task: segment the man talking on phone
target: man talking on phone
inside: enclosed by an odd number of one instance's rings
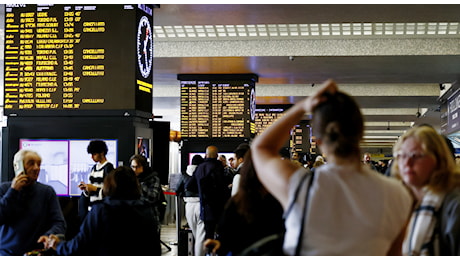
[[[41,157],[37,152],[30,150],[21,150],[14,155],[13,164],[14,164],[15,176],[12,181],[2,183],[0,186],[0,255],[6,256],[15,255],[23,255],[30,251],[43,248],[42,242],[45,242],[50,234],[65,234],[66,228],[66,224],[54,189],[50,186],[37,182],[40,170],[41,162]]]

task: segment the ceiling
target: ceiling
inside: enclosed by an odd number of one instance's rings
[[[413,124],[430,124],[440,131],[441,127],[440,95],[443,99],[460,85],[460,5],[444,4],[400,4],[396,5],[326,4],[321,5],[277,4],[158,4],[154,10],[154,69],[153,111],[155,115],[171,122],[171,129],[180,130],[180,87],[176,74],[233,74],[252,73],[257,74],[259,79],[256,84],[257,104],[292,104],[312,94],[320,83],[330,78],[334,79],[342,90],[354,96],[361,107],[366,121],[366,134],[362,147],[373,154],[382,153],[388,154],[398,137]],[[4,125],[7,121],[0,117],[0,123]],[[440,92],[440,85],[446,88]],[[417,112],[421,113],[421,117],[416,117]]]
[[[427,28],[433,26],[440,30],[444,23],[454,29],[454,33],[447,34],[429,33],[423,34],[401,35],[386,33],[382,35],[328,35],[291,36],[285,34],[277,37],[258,35],[253,37],[245,36],[165,37],[156,36],[154,72],[154,101],[163,104],[160,99],[177,104],[180,93],[176,74],[187,74],[254,73],[260,77],[256,85],[258,104],[291,104],[311,94],[320,83],[329,78],[333,79],[347,92],[354,96],[362,108],[367,124],[365,148],[388,152],[398,137],[413,124],[429,123],[439,130],[441,113],[439,109],[440,83],[448,88],[460,78],[460,34],[458,26],[460,19],[460,5],[295,5],[272,5],[268,4],[230,5],[225,4],[205,5],[186,4],[178,5],[162,4],[154,10],[154,31],[171,28],[177,33],[182,29],[193,25],[216,30],[227,25],[263,25],[267,28],[275,24],[278,32],[283,31],[283,25],[307,25],[311,29],[315,25],[337,26],[341,32],[348,26],[370,24],[373,30],[379,26],[397,28],[398,23],[407,28],[424,23]],[[416,117],[418,110],[423,116]]]

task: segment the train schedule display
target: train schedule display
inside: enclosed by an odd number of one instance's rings
[[[196,76],[192,75],[188,76],[180,75],[179,77],[181,89],[181,134],[183,138],[252,138],[255,134],[255,79],[238,79],[237,75],[233,80],[231,75],[226,75],[221,77],[213,75],[208,78],[205,76]]]
[[[4,77],[5,83],[5,115],[45,115],[50,112],[54,114],[62,113],[99,110],[107,111],[116,110],[136,110],[152,113],[153,63],[153,5],[67,5],[63,4],[49,5],[7,4],[5,8],[5,48]]]
[[[285,145],[287,147],[299,153],[312,153],[311,148],[312,139],[311,132],[311,128],[309,124],[309,120],[303,120],[296,125],[291,129],[291,136],[289,140]],[[256,126],[256,135],[260,135],[264,130],[277,120],[282,117],[285,113],[292,105],[258,105],[256,111],[256,118],[255,122]]]

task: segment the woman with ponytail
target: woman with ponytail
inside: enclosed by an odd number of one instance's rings
[[[339,90],[334,81],[325,81],[316,93],[296,104],[254,140],[251,147],[255,169],[260,180],[264,185],[282,205],[285,211],[285,222],[286,230],[283,247],[284,253],[288,255],[400,255],[402,242],[412,207],[413,200],[409,192],[400,181],[384,176],[365,167],[361,162],[360,142],[363,136],[364,128],[363,117],[357,104],[352,97]],[[299,122],[306,113],[312,113],[311,127],[318,146],[327,159],[328,163],[318,168],[312,177],[305,169],[279,157],[278,152],[288,139],[291,128]]]

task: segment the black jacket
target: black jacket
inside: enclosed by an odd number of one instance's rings
[[[143,256],[152,255],[161,255],[160,239],[157,230],[156,221],[154,220],[152,208],[146,202],[139,200],[116,200],[109,197],[105,197],[102,202],[94,204],[80,228],[79,232],[72,240],[59,243],[57,247],[57,255],[87,255],[94,256],[98,255],[102,256],[133,255]]]
[[[456,188],[446,194],[442,205],[437,214],[438,219],[434,234],[439,236],[440,246],[440,250],[439,254],[442,256],[460,256],[460,188]]]
[[[200,218],[204,221],[218,221],[223,211],[225,204],[229,198],[227,190],[228,190],[224,180],[224,169],[222,163],[216,158],[206,158],[203,163],[200,164],[194,173],[191,179],[185,184],[185,190],[198,191],[201,205]]]

